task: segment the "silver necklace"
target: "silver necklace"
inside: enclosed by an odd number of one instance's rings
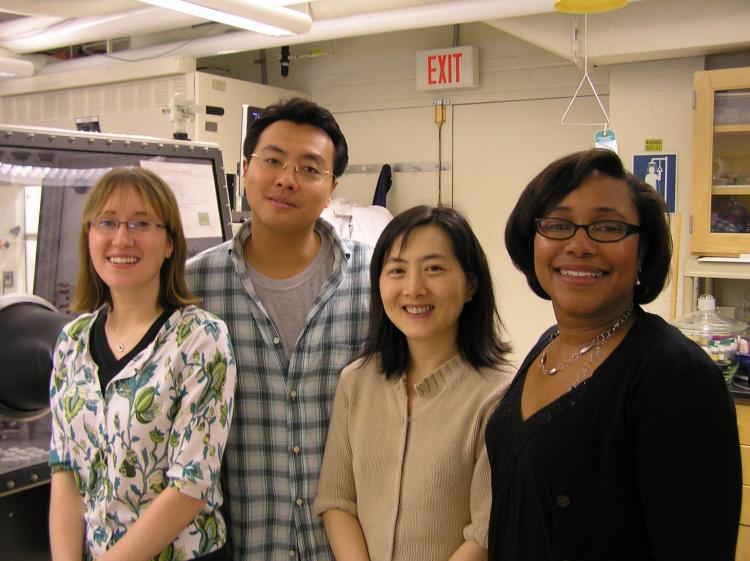
[[[124,338],[120,337],[118,333],[116,333],[111,320],[111,315],[108,318],[109,329],[112,335],[113,335],[116,351],[121,354],[125,351],[125,345],[131,338],[134,333],[137,334],[142,333],[144,327],[150,326],[153,322],[153,319],[147,323],[142,323],[138,325],[135,329],[131,330],[129,334]]]
[[[110,322],[110,330],[115,340],[115,346],[118,353],[123,353],[125,349],[125,344],[130,337],[128,335],[125,339],[121,338],[117,332],[116,334],[114,327]]]
[[[553,376],[569,366],[593,350],[593,352],[582,371],[586,371],[591,365],[595,357],[601,352],[601,348],[606,342],[627,320],[632,314],[635,306],[631,303],[622,315],[608,328],[568,357],[559,363],[557,367],[547,369],[547,358],[550,347],[555,340],[559,335],[559,330],[556,330],[543,350],[540,357],[540,367],[543,375],[548,376]],[[579,378],[576,382],[580,381],[583,373],[579,373]]]

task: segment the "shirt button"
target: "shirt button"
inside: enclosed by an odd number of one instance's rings
[[[275,345],[278,345],[281,341],[279,337],[273,337],[273,339],[272,340]]]
[[[296,390],[291,390],[289,393],[290,397],[294,399],[295,398],[297,397],[298,393]]]
[[[304,503],[303,499],[301,498],[297,498],[295,502],[297,506],[302,506]]]
[[[293,446],[292,450],[294,454],[299,454],[301,450],[300,446],[298,445],[294,445],[296,446]]]
[[[555,502],[558,507],[563,508],[567,507],[570,503],[570,499],[568,496],[564,495],[558,495],[556,498]]]

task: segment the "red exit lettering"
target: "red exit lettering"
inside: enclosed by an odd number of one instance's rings
[[[442,84],[459,83],[461,79],[461,60],[463,53],[459,52],[440,55],[429,55],[427,58],[427,74],[428,84]]]

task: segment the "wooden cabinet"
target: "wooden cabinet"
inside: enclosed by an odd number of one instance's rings
[[[737,547],[735,561],[750,561],[750,402],[743,399],[736,399],[737,420],[739,432],[739,437],[741,449],[743,491],[742,494],[742,505]]]
[[[732,69],[696,72],[694,80],[695,94],[692,204],[691,223],[691,249],[693,253],[720,256],[737,256],[741,254],[750,254],[750,67]]]

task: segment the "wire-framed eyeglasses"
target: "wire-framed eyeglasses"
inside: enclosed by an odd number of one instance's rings
[[[298,164],[287,161],[284,161],[272,156],[267,156],[251,153],[249,157],[254,158],[268,171],[279,174],[286,170],[291,165],[298,180],[308,184],[317,185],[322,183],[327,176],[335,177],[331,171],[324,169],[313,164]]]
[[[130,234],[144,234],[153,232],[160,228],[168,229],[166,225],[157,223],[155,221],[144,219],[137,219],[122,221],[112,218],[97,218],[89,222],[91,227],[101,232],[109,234],[113,234],[119,229],[120,225],[125,224],[127,229]]]
[[[589,224],[577,224],[565,219],[557,218],[538,218],[534,220],[537,233],[547,238],[557,240],[564,240],[572,238],[579,229],[583,229],[592,241],[607,243],[620,241],[630,235],[640,231],[640,226],[617,220],[605,220],[595,221]]]

